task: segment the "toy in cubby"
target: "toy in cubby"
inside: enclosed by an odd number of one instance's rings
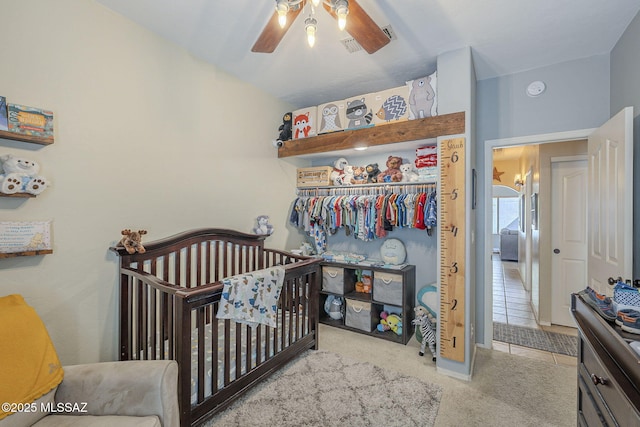
[[[355,291],[362,293],[372,293],[372,280],[371,273],[366,270],[357,270],[355,274],[357,280],[355,284]]]
[[[380,314],[380,322],[377,326],[377,331],[382,332],[391,331],[400,336],[402,336],[402,329],[403,325],[402,323],[402,319],[399,315],[387,312],[388,311],[382,311]]]

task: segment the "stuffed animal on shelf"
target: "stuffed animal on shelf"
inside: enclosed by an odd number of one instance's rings
[[[368,174],[365,167],[359,166],[353,166],[353,184],[363,184],[367,183],[368,179]]]
[[[253,233],[260,235],[271,235],[273,232],[273,226],[269,222],[269,217],[266,215],[261,215],[256,218],[257,226],[253,228]]]
[[[419,343],[421,343],[421,347],[419,353],[420,356],[424,356],[427,343],[432,354],[432,361],[436,362],[436,320],[426,308],[419,305],[414,308],[415,318],[411,323],[417,327],[416,334],[416,338]]]
[[[365,171],[367,175],[367,182],[370,183],[375,183],[377,182],[377,178],[378,176],[381,172],[377,163],[371,163],[373,164],[369,164],[365,167]]]
[[[377,330],[381,332],[389,331],[390,330],[400,336],[402,335],[402,320],[399,315],[394,314],[390,314],[383,310],[380,314],[380,322],[377,326]]]
[[[412,164],[410,163],[402,163],[399,168],[402,173],[402,182],[417,182],[419,177],[417,173],[416,173]]]
[[[389,156],[386,162],[387,169],[379,174],[378,173],[377,180],[378,183],[393,182],[401,182],[403,176],[399,166],[402,164],[402,158],[395,156]]]
[[[142,244],[142,235],[147,234],[146,230],[131,231],[130,229],[125,229],[120,232],[123,236],[117,246],[124,247],[129,254],[132,254],[136,252],[145,254],[146,250]]]
[[[278,141],[287,141],[291,139],[292,135],[292,112],[286,112],[283,117],[283,122],[278,129],[280,133],[279,134]]]
[[[350,170],[352,179],[353,175],[353,168],[346,168],[349,166],[349,162],[344,158],[339,158],[334,161],[333,171],[330,174],[330,179],[333,185],[339,186],[340,185],[346,185],[346,180],[345,176]],[[351,184],[350,179],[348,184]]]
[[[3,172],[0,176],[0,192],[6,194],[25,193],[37,195],[43,192],[49,185],[49,180],[38,174],[40,167],[38,163],[29,159],[8,154],[0,157],[0,165]]]

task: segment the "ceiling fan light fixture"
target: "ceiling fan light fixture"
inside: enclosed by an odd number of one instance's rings
[[[320,0],[311,0],[312,5],[317,8],[319,6],[320,2]]]
[[[346,26],[346,18],[349,12],[348,5],[348,0],[337,0],[334,6],[336,14],[338,18],[338,25],[340,30],[344,30]]]
[[[287,15],[289,11],[289,6],[287,0],[276,0],[276,6],[275,8],[278,15],[278,22],[281,28],[284,28],[286,24],[287,16]]]
[[[307,40],[310,47],[313,47],[315,43],[316,34],[317,28],[317,20],[311,16],[309,16],[309,17],[305,19],[305,31],[307,35]]]

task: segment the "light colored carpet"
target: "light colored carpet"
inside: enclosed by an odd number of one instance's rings
[[[319,350],[309,351],[291,363],[212,420],[207,426],[235,426],[242,427],[254,425],[292,426],[391,426],[405,427],[412,426],[434,426],[442,391],[441,387],[364,362],[360,362],[331,352]]]
[[[566,366],[482,348],[477,349],[472,380],[468,381],[452,378],[438,372],[430,357],[418,357],[419,344],[413,337],[407,345],[402,345],[320,324],[320,349],[339,354],[349,359],[366,362],[391,371],[442,387],[442,395],[434,427],[466,426],[517,427],[560,427],[576,425],[577,379],[577,370],[575,366]],[[219,417],[215,417],[206,426],[219,426],[221,421]],[[281,424],[255,421],[247,425],[279,425]],[[387,427],[385,423],[375,422],[369,425],[376,427]],[[385,390],[370,390],[371,395],[381,393]],[[303,416],[296,425],[305,425]],[[419,410],[418,403],[412,403],[415,410]],[[320,404],[314,401],[309,410]],[[403,417],[398,417],[398,423],[402,426]],[[315,393],[312,389],[304,393]]]

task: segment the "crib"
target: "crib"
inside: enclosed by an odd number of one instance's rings
[[[145,244],[146,252],[130,254],[122,247],[110,248],[119,256],[120,292],[120,360],[175,359],[179,366],[180,426],[198,425],[223,409],[302,352],[317,348],[318,334],[320,260],[264,248],[265,236],[248,234],[226,229],[209,228],[193,230]],[[216,315],[223,287],[220,281],[224,278],[272,267],[279,265],[285,269],[284,281],[277,305],[277,324],[275,328],[262,325],[255,328],[226,319],[218,319]]]

